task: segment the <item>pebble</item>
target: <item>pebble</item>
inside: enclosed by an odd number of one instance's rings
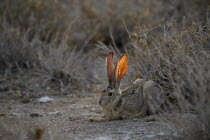
[[[53,101],[55,99],[50,98],[47,96],[43,97],[41,97],[38,101],[41,103],[45,103]]]
[[[37,113],[32,113],[28,116],[33,117],[42,117],[44,115]]]

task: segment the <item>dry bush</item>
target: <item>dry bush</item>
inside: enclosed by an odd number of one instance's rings
[[[74,88],[77,89],[82,89],[82,84],[89,80],[85,76],[89,72],[86,71],[89,57],[90,53],[83,53],[84,49],[76,50],[76,48],[69,45],[64,41],[58,44],[56,41],[51,41],[53,42],[47,44],[43,42],[37,37],[34,37],[31,41],[29,38],[30,35],[27,33],[23,33],[18,29],[14,28],[9,25],[5,23],[1,27],[0,38],[1,42],[0,47],[0,67],[1,73],[5,73],[6,75],[11,74],[18,71],[22,71],[23,68],[31,69],[35,70],[36,74],[41,78],[43,78],[42,86],[47,86],[46,83],[52,82],[56,83],[61,91]]]
[[[18,28],[22,31],[30,31],[30,38],[34,38],[34,35],[38,35],[39,39],[48,43],[55,39],[59,42],[64,39],[68,40],[68,44],[72,45],[85,46],[91,48],[97,41],[101,41],[107,45],[112,44],[110,33],[110,29],[113,34],[115,42],[119,47],[124,45],[127,41],[127,33],[125,32],[123,24],[124,22],[129,30],[133,30],[133,27],[139,24],[143,24],[151,26],[159,25],[172,18],[181,19],[183,15],[189,19],[200,18],[204,17],[208,4],[208,0],[198,1],[200,0],[185,1],[179,0],[175,1],[171,0],[167,1],[163,0],[158,1],[154,0],[134,0],[130,1],[124,0],[106,0],[108,1],[98,0],[87,1],[81,0],[67,0],[63,1],[51,0],[31,0],[27,1],[19,0],[2,0],[0,4],[2,10],[0,10],[0,17],[1,19],[5,18],[8,23],[13,27]]]
[[[5,23],[0,27],[1,32],[0,33],[0,41],[1,39],[0,48],[0,68],[1,72],[7,70],[5,71],[10,72],[14,69],[21,68],[29,68],[33,67],[37,60],[37,56],[36,52],[40,49],[41,49],[41,42],[37,40],[35,42],[35,40],[31,42],[28,41],[28,37],[27,35],[20,32],[19,29],[14,28]]]
[[[150,29],[144,26],[136,27],[136,31],[130,34],[131,43],[127,45],[127,52],[130,57],[130,71],[132,74],[129,79],[133,80],[139,78],[151,79],[157,82],[164,94],[167,99],[166,103],[168,107],[168,111],[177,107],[182,111],[191,111],[193,110],[199,113],[199,115],[204,126],[205,134],[208,134],[210,126],[210,121],[209,117],[210,111],[210,101],[208,100],[210,96],[210,51],[209,47],[210,33],[210,21],[208,18],[204,24],[199,22],[194,23],[190,26],[186,26],[184,19],[181,25],[174,22],[169,22],[162,27],[158,27],[154,29]]]
[[[50,42],[50,41],[60,37],[61,36],[63,35],[60,33],[67,29],[68,25],[72,22],[66,22],[68,21],[72,21],[71,17],[67,15],[67,8],[66,9],[64,3],[55,1],[47,0],[44,1],[40,0],[37,1],[33,0],[28,1],[16,0],[1,1],[2,8],[2,12],[1,19],[3,19],[13,27],[18,28],[19,28],[21,32],[25,32],[30,31],[30,38],[32,38],[36,35],[38,35],[39,39],[46,42]],[[65,19],[64,17],[65,14]]]
[[[54,44],[56,43],[51,43],[47,45],[38,53],[39,59],[39,64],[41,68],[39,71],[39,75],[42,77],[44,82],[43,85],[47,82],[52,80],[58,83],[60,86],[61,91],[64,92],[72,88],[78,89],[82,89],[82,86],[84,86],[85,82],[89,81],[88,77],[87,79],[88,71],[87,69],[88,65],[88,61],[90,54],[88,53],[83,54],[83,49],[81,48],[80,50],[76,50],[76,47],[72,47],[67,44],[66,42],[63,42],[58,45]]]

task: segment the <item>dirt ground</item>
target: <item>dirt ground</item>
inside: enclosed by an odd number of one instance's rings
[[[0,139],[11,139],[19,137],[24,137],[27,139],[28,130],[32,131],[36,128],[44,128],[46,135],[52,135],[52,139],[95,139],[95,140],[99,139],[103,140],[108,139],[182,139],[186,138],[184,135],[184,131],[196,131],[198,125],[196,119],[196,114],[182,114],[176,113],[159,116],[155,116],[155,120],[149,120],[148,117],[135,119],[119,120],[107,122],[92,122],[88,121],[88,117],[94,116],[98,116],[103,115],[97,103],[97,95],[84,95],[79,97],[77,96],[67,96],[61,97],[55,96],[51,98],[55,99],[49,103],[39,103],[36,99],[27,104],[21,103],[17,101],[9,102],[5,100],[1,99],[1,103],[0,105],[2,113],[3,113],[0,118],[2,127],[0,133]]]
[[[135,139],[187,139],[198,138],[201,131],[197,115],[193,113],[181,113],[177,112],[158,115],[151,117],[146,117],[142,118],[118,120],[106,122],[90,122],[88,118],[95,116],[102,116],[103,114],[98,104],[99,93],[74,93],[73,91],[66,95],[62,95],[49,88],[44,89],[33,83],[27,85],[27,87],[22,86],[13,80],[13,83],[16,83],[16,86],[10,87],[12,89],[5,89],[0,91],[0,140],[27,139],[33,139],[34,131],[39,128],[44,132],[45,139],[57,140],[58,139],[71,139],[76,140],[80,139],[91,140],[108,140],[115,139],[120,140]],[[38,98],[48,96],[53,99],[51,102],[45,103],[39,103]],[[30,76],[20,75],[13,79],[18,79],[21,77],[22,81],[29,81],[34,78],[29,78]],[[30,87],[29,94],[30,98],[27,98],[26,88]],[[4,85],[2,81],[0,85]],[[37,80],[35,80],[38,84]]]

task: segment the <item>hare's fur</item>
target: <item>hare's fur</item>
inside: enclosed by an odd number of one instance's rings
[[[161,95],[159,90],[154,82],[151,80],[148,81],[144,79],[138,79],[130,86],[121,92],[119,87],[120,83],[120,81],[125,74],[127,70],[127,66],[121,66],[123,65],[127,65],[127,55],[122,56],[115,68],[113,71],[113,54],[109,53],[107,57],[107,68],[109,83],[108,87],[104,90],[102,91],[101,96],[99,100],[99,103],[103,110],[104,114],[104,116],[100,118],[90,118],[91,121],[108,121],[123,118],[129,118],[142,117],[146,115],[146,113],[153,114],[154,114],[161,111],[160,106],[163,102],[161,99]],[[119,79],[118,75],[118,71],[121,75]],[[123,73],[124,75],[121,74]]]

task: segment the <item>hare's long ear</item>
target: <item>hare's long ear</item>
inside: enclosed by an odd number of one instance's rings
[[[114,81],[113,82],[114,69],[113,54],[115,53],[111,52],[107,55],[106,61],[107,69],[107,73],[109,84],[113,83]]]
[[[122,55],[116,66],[115,71],[115,87],[118,88],[119,88],[120,82],[122,78],[123,78],[126,73],[128,69],[128,57],[125,53],[124,55]]]

